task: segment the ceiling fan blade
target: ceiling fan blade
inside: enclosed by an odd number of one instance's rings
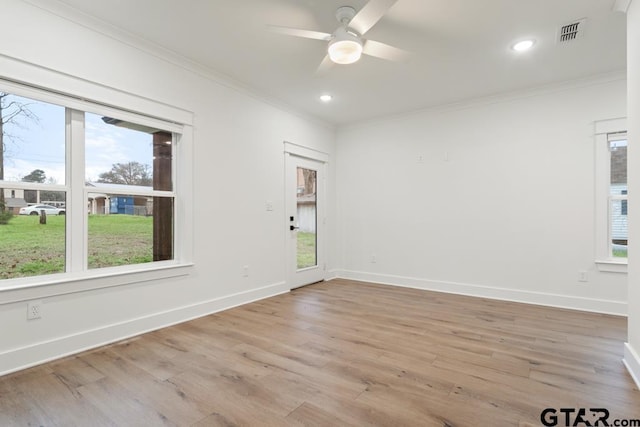
[[[363,53],[372,56],[392,61],[402,62],[407,60],[411,54],[410,52],[401,49],[379,42],[372,40],[366,40],[366,41],[363,47]]]
[[[279,26],[267,25],[269,31],[280,34],[312,39],[327,41],[331,39],[331,34],[322,32],[292,28]]]
[[[330,59],[329,55],[326,55],[323,60],[320,64],[315,73],[317,75],[321,75],[325,73],[330,69],[332,68],[334,64],[332,60]]]
[[[370,0],[354,17],[349,24],[349,27],[355,30],[361,35],[363,35],[376,24],[395,3],[398,0]]]

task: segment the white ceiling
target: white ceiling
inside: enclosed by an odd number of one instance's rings
[[[334,124],[342,124],[567,80],[624,70],[626,66],[626,16],[612,11],[613,0],[399,0],[365,36],[412,52],[410,59],[402,64],[364,56],[357,64],[335,67],[318,76],[315,71],[326,53],[326,42],[280,35],[267,31],[268,24],[331,32],[338,26],[334,13],[339,6],[349,5],[359,10],[367,0],[114,0],[106,1],[60,0],[65,4],[145,40],[163,47],[233,80],[259,94]],[[566,44],[555,43],[560,25],[587,17],[584,37]],[[531,51],[519,54],[509,49],[513,41],[529,37],[534,38],[537,44]],[[331,93],[335,100],[326,105],[317,99],[323,93]]]

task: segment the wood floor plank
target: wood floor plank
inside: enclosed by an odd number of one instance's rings
[[[541,411],[546,408],[607,408],[615,418],[640,418],[640,393],[621,362],[627,321],[620,317],[335,279],[187,322],[0,378],[0,426],[56,425],[281,426],[512,426],[529,427],[539,425]]]
[[[186,372],[166,381],[173,385],[188,399],[195,402],[201,412],[208,412],[209,416],[214,415],[213,419],[220,421],[225,420],[234,424],[247,425],[256,425],[257,420],[274,421],[283,419],[298,406],[303,403],[302,399],[293,399],[273,393],[260,382],[253,378],[244,376],[240,373],[229,370],[222,370],[218,372],[207,373],[202,371]]]
[[[286,422],[296,421],[305,426],[340,426],[347,427],[352,426],[356,427],[358,424],[352,424],[344,419],[317,406],[309,402],[305,402],[289,414],[286,418]]]
[[[155,377],[156,379],[163,380],[182,372],[182,368],[174,363],[173,360],[176,356],[182,354],[178,349],[172,348],[161,343],[148,340],[143,342],[139,340],[132,340],[120,345],[110,347],[111,350],[120,357],[126,359]]]
[[[104,378],[99,381],[82,386],[77,389],[80,394],[85,399],[101,410],[101,412],[107,414],[114,426],[121,426],[133,424],[142,425],[175,426],[177,424],[172,422],[163,414],[149,403],[143,402],[138,394],[131,392],[123,385],[109,378]],[[40,424],[41,425],[51,425],[50,423]]]
[[[408,426],[441,427],[444,425],[433,420],[429,421],[422,417],[417,418],[407,411],[394,407],[388,402],[382,405],[370,405],[357,400],[346,400],[338,399],[325,395],[319,395],[310,399],[309,402],[322,409],[330,413],[335,414],[349,423],[359,426],[368,426],[399,427]]]
[[[47,375],[34,376],[26,380],[16,378],[13,382],[13,388],[22,392],[22,402],[27,404],[22,408],[27,410],[26,417],[30,418],[32,410],[38,415],[35,421],[39,425],[81,426],[85,425],[106,426],[111,426],[115,425],[108,415],[82,396],[76,388],[67,384],[54,374],[45,374]]]
[[[113,392],[126,395],[146,406],[155,409],[161,418],[165,418],[174,424],[179,425],[185,420],[195,421],[200,419],[207,414],[199,412],[196,404],[183,396],[172,386],[163,381],[158,380],[150,374],[127,360],[120,357],[112,348],[94,352],[81,356],[85,361],[102,373],[110,380],[120,386]]]

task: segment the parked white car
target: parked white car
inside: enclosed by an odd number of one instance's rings
[[[66,213],[65,209],[59,208],[49,205],[38,204],[40,205],[34,205],[26,207],[20,209],[19,214],[22,215],[40,215],[40,213],[43,209],[47,215],[65,215]]]

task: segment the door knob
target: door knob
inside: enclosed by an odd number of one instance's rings
[[[299,229],[299,227],[298,226],[290,225],[290,230],[293,231]]]

